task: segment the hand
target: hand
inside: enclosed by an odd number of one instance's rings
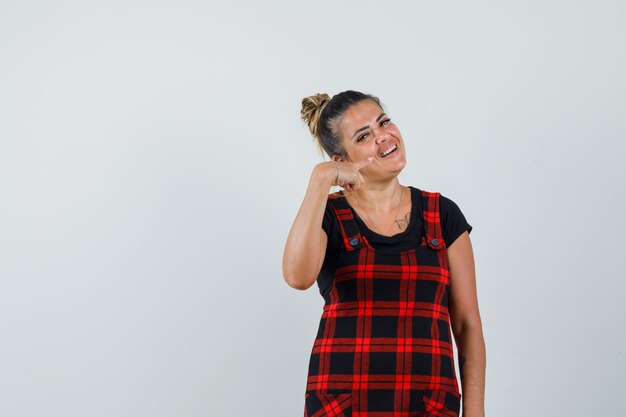
[[[365,182],[360,170],[372,163],[375,157],[370,157],[367,159],[362,161],[352,162],[344,162],[332,161],[334,168],[335,178],[333,181],[333,185],[337,185],[342,187],[347,191],[353,191],[361,188],[364,182]]]

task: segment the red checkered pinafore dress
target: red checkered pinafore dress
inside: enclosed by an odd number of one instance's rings
[[[457,417],[460,409],[460,395],[455,372],[448,306],[450,279],[446,247],[442,234],[439,211],[439,193],[421,191],[421,203],[425,234],[417,247],[401,252],[376,251],[360,232],[352,210],[341,193],[330,194],[328,200],[339,222],[343,240],[343,246],[330,290],[324,292],[325,304],[310,359],[305,398],[305,417],[403,417],[436,416]]]

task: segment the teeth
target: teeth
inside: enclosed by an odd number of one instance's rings
[[[393,151],[398,147],[394,145],[395,146],[393,146],[385,151],[382,155],[383,157],[387,155]]]

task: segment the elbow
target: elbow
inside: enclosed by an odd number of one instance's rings
[[[470,319],[457,321],[452,323],[452,328],[455,339],[460,340],[464,339],[466,337],[478,336],[483,337],[482,332],[482,324],[480,318]]]
[[[459,337],[466,333],[473,333],[478,332],[482,333],[482,321],[478,309],[473,310],[461,311],[451,311],[451,326],[455,337]]]
[[[305,290],[311,287],[315,283],[317,274],[314,274],[309,265],[305,264],[303,265],[296,262],[289,256],[285,256],[283,259],[282,270],[284,281],[292,288],[300,290]]]
[[[302,276],[295,273],[284,271],[283,276],[286,283],[291,287],[298,290],[306,290],[312,286],[316,279],[310,280],[312,279],[303,279]]]
[[[303,291],[306,290],[312,286],[312,284],[302,282],[298,281],[287,281],[287,284],[291,287],[295,289]]]

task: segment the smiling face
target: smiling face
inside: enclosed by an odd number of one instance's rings
[[[363,100],[347,109],[344,115],[338,123],[337,128],[346,157],[333,157],[338,160],[344,159],[353,162],[365,160],[371,156],[375,156],[375,162],[362,169],[362,174],[382,179],[390,179],[398,175],[406,164],[406,156],[403,139],[397,127],[377,104],[371,100]]]

